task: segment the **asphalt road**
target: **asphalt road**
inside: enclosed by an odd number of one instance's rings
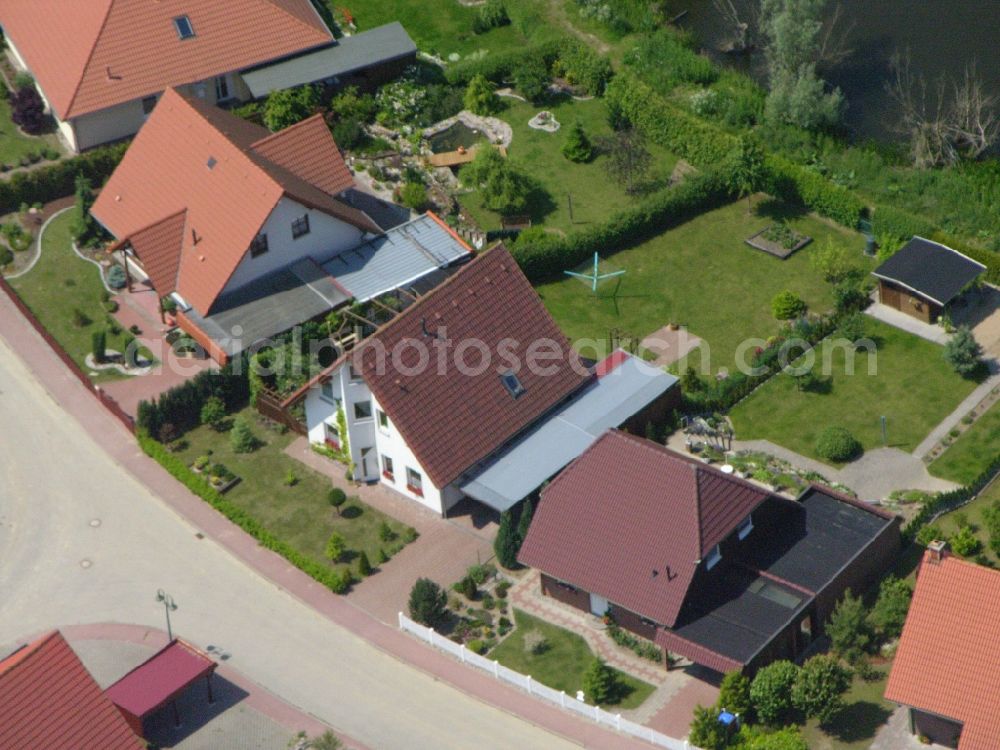
[[[118,622],[164,627],[164,609],[153,600],[158,587],[169,591],[180,607],[173,615],[174,632],[201,646],[215,645],[232,655],[228,663],[281,697],[373,748],[446,749],[570,748],[576,745],[476,700],[382,652],[312,610],[242,564],[213,541],[195,537],[196,530],[105,454],[86,431],[57,405],[0,338],[0,644],[13,644],[32,634],[63,624]]]

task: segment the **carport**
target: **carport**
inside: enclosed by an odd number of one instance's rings
[[[198,680],[205,677],[209,704],[214,702],[211,686],[211,678],[217,665],[209,656],[186,642],[176,639],[106,689],[105,694],[118,709],[132,729],[138,736],[145,737],[143,723],[146,718],[169,703],[172,707],[175,725],[180,726],[180,716],[177,710],[176,698]]]

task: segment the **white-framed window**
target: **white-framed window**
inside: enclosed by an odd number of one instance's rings
[[[384,432],[388,432],[389,428],[389,422],[387,414],[381,409],[377,409],[377,421],[380,429]]]
[[[332,380],[326,380],[321,385],[321,390],[320,395],[322,399],[328,402],[336,404],[339,406],[340,399],[335,396],[334,389],[334,384]]]
[[[715,545],[708,554],[706,558],[706,569],[711,570],[722,558],[721,551],[719,545]]]
[[[382,457],[382,473],[385,478],[391,481],[394,481],[394,467],[392,458],[383,454]]]
[[[407,489],[413,493],[422,496],[422,475],[414,469],[407,467],[406,472],[406,479]]]
[[[355,419],[359,420],[372,419],[372,406],[370,401],[358,401],[353,404]]]
[[[292,238],[295,239],[310,233],[309,215],[306,214],[292,222],[291,227]]]
[[[222,75],[216,77],[214,81],[216,97],[216,102],[221,102],[230,99],[229,79],[228,75]]]
[[[326,444],[336,450],[340,450],[341,444],[340,431],[338,425],[332,420],[323,423],[324,427],[324,439]]]
[[[362,380],[362,377],[360,373],[355,367],[353,362],[349,362],[348,367],[349,379],[353,382],[358,382]]]
[[[740,524],[737,529],[738,537],[741,540],[745,539],[753,529],[752,515],[748,515]]]

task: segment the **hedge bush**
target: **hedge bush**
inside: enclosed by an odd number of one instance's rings
[[[833,182],[814,171],[797,165],[778,155],[770,154],[765,157],[764,190],[770,194],[789,202],[802,204],[850,229],[856,229],[866,210],[864,202],[850,190]]]
[[[873,214],[872,223],[874,233],[878,236],[886,236],[906,241],[915,235],[929,237],[934,231],[934,225],[927,219],[893,207],[883,205],[876,208]]]
[[[121,160],[129,143],[121,143],[97,148],[76,157],[64,160],[27,172],[18,172],[5,181],[0,181],[0,214],[15,212],[24,204],[45,203],[74,194],[77,175],[81,174],[95,185],[101,185],[110,175]]]
[[[852,460],[862,453],[863,449],[859,441],[845,428],[838,426],[829,426],[823,430],[816,442],[815,449],[818,455],[822,458],[837,462],[844,462]]]
[[[201,409],[210,398],[220,398],[229,413],[245,405],[249,398],[249,384],[247,374],[248,366],[243,358],[237,358],[219,370],[205,370],[181,384],[170,389],[152,401],[139,402],[137,413],[137,425],[151,435],[159,435],[162,427],[168,423],[182,433],[199,426]]]
[[[530,59],[542,62],[548,71],[559,57],[564,40],[558,38],[541,43],[500,52],[492,52],[481,58],[468,60],[446,67],[444,73],[446,80],[453,85],[467,84],[474,76],[480,75],[495,83],[500,83],[511,78],[516,70]]]
[[[642,241],[701,213],[724,204],[733,198],[722,176],[712,171],[688,179],[680,185],[657,192],[637,205],[613,216],[607,221],[562,237],[540,231],[525,231],[511,246],[511,252],[529,279],[535,282],[554,277],[592,256],[594,252],[612,247],[619,249]]]
[[[204,476],[195,473],[180,459],[171,453],[141,428],[136,435],[141,449],[193,493],[208,503],[228,519],[254,538],[264,547],[280,555],[293,565],[335,593],[344,593],[354,580],[349,570],[338,571],[311,559],[263,527],[259,521],[240,507],[228,500],[212,487]]]

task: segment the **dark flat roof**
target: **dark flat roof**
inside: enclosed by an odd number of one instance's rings
[[[797,502],[777,499],[770,502],[788,504],[790,511],[780,535],[768,533],[752,534],[743,542],[740,551],[741,560],[753,567],[790,583],[818,593],[869,543],[889,524],[892,520],[839,500],[816,489],[809,489]]]
[[[913,237],[909,242],[876,269],[873,273],[878,278],[897,283],[939,305],[946,305],[966,286],[973,281],[986,269],[984,265],[944,245],[919,237]]]
[[[728,554],[713,572],[700,570],[673,633],[716,653],[746,664],[831,583],[847,564],[871,543],[894,520],[811,487],[796,501],[775,497],[769,499],[753,514],[754,530]]]

